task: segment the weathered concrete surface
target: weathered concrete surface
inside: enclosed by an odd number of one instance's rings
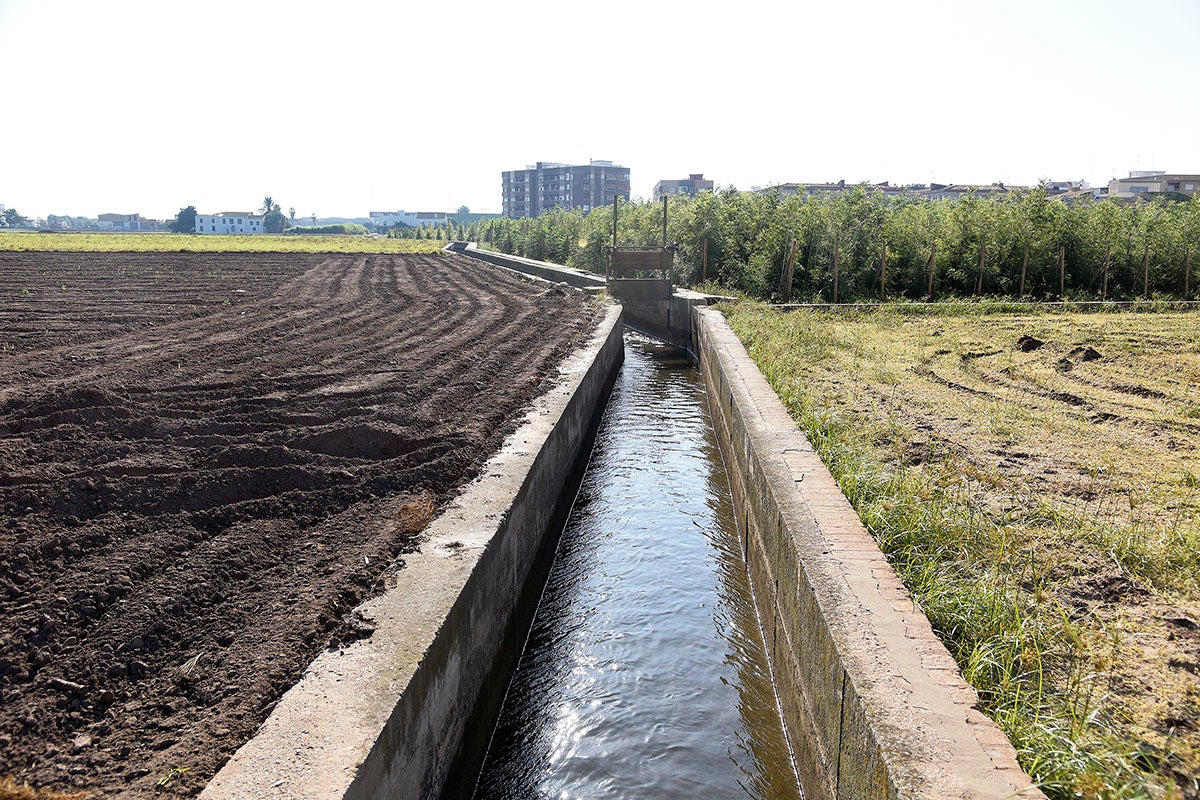
[[[671,281],[664,279],[638,279],[626,278],[618,281],[611,281],[608,286],[609,291],[615,298],[623,303],[642,303],[664,301],[668,301],[672,293]]]
[[[375,798],[420,798],[437,796],[447,780],[483,688],[491,680],[495,663],[516,655],[505,648],[519,648],[523,638],[517,613],[532,569],[557,532],[546,530],[598,409],[602,408],[624,354],[620,308],[611,308],[587,345],[568,359],[553,387],[538,399],[526,419],[473,483],[431,524],[419,553],[405,556],[394,587],[357,609],[377,625],[371,637],[317,657],[299,682],[282,699],[256,736],[238,751],[201,794],[208,800]]]
[[[818,457],[718,311],[696,305],[693,314],[697,348],[718,440],[727,463],[741,535],[767,640],[785,720],[809,800],[837,798],[1044,798],[1017,764],[1015,750],[999,728],[976,708],[977,698]]]
[[[655,289],[648,289],[644,292],[632,287],[628,295],[620,298],[624,311],[623,316],[626,326],[681,347],[693,350],[691,306],[705,305],[716,297],[684,289],[676,289],[669,300],[649,299],[655,295]],[[499,266],[555,282],[564,282],[579,288],[598,290],[607,288],[606,279],[600,275],[554,264],[480,249],[475,243],[454,242],[447,249],[477,258]]]
[[[500,266],[556,282],[564,282],[581,289],[602,289],[606,287],[606,280],[603,276],[581,270],[526,258],[496,252],[479,248],[476,243],[452,243],[448,249]]]
[[[623,301],[625,324],[639,331],[663,340],[673,345],[695,352],[692,325],[692,306],[705,306],[715,298],[709,295],[684,289],[676,289],[668,301],[646,302]]]

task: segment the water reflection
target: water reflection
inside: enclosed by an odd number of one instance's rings
[[[476,791],[476,798],[798,798],[796,774],[783,734],[735,527],[726,478],[709,422],[699,375],[678,352],[632,334],[626,338],[626,358],[527,643],[511,684]]]

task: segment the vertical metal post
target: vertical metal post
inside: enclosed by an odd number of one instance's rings
[[[613,202],[613,228],[612,245],[614,252],[617,245],[618,213],[618,209],[619,195],[615,195]]]
[[[668,205],[668,198],[665,194],[662,199],[663,203],[662,232],[662,246],[665,250],[667,246]]]

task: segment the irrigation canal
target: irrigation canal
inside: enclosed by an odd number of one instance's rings
[[[799,798],[796,771],[783,729],[735,523],[725,471],[709,420],[702,379],[685,352],[627,332],[626,359],[599,430],[591,459],[564,531],[528,640],[508,689],[475,792],[476,800],[543,798]]]

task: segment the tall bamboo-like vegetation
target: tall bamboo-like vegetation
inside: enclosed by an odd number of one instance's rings
[[[1178,299],[1191,293],[1196,282],[1191,254],[1200,250],[1200,200],[1122,205],[1109,200],[1064,205],[1040,187],[1030,192],[944,200],[891,198],[862,185],[833,196],[805,198],[726,191],[670,199],[668,240],[678,246],[676,281],[691,285],[707,280],[754,297],[776,301],[859,302],[886,298],[932,299],[984,295],[1041,299],[1135,299],[1145,295]],[[612,212],[608,207],[586,216],[580,211],[555,210],[533,219],[496,219],[416,233],[424,238],[466,238],[503,252],[601,271],[604,247],[612,242]],[[661,202],[620,203],[617,242],[622,245],[653,245],[661,242]]]

